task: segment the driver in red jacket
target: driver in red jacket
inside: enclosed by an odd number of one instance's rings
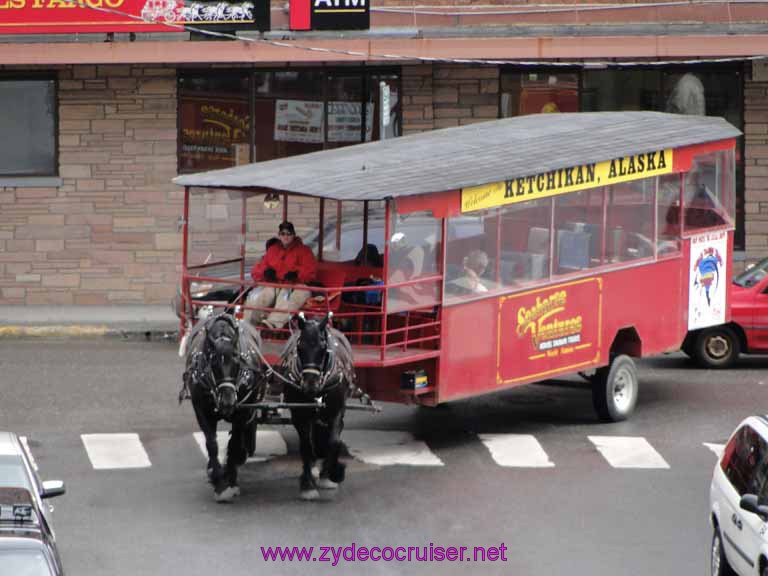
[[[300,238],[296,236],[295,229],[291,222],[285,221],[279,225],[279,241],[270,246],[261,260],[251,270],[253,281],[285,284],[282,286],[264,286],[255,290],[256,294],[248,303],[260,308],[276,308],[267,315],[267,311],[253,310],[251,317],[251,323],[269,328],[281,328],[289,319],[291,310],[298,310],[311,295],[310,290],[296,289],[294,284],[306,284],[316,279],[317,263],[311,249],[303,244]]]

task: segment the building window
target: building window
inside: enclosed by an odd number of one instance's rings
[[[187,73],[180,76],[180,128],[179,173],[228,167],[255,161],[264,161],[380,139],[380,83],[385,83],[389,88],[390,123],[384,128],[386,137],[400,136],[399,93],[399,73],[392,71],[343,69],[343,70],[307,69],[218,72],[212,75],[211,71]]]
[[[744,131],[743,65],[707,65],[676,66],[621,69],[585,70],[577,73],[544,68],[532,70],[503,69],[500,78],[500,116],[504,117],[543,112],[606,111],[646,110],[690,114],[702,114],[723,117],[740,130]],[[744,249],[744,136],[737,138],[735,162],[736,190],[736,211],[734,245],[736,249]]]
[[[5,113],[0,115],[0,133],[4,135],[0,142],[0,176],[9,177],[48,177],[57,175],[57,123],[56,82],[52,79],[10,79],[0,78],[0,107]]]
[[[250,159],[250,129],[251,117],[248,94],[248,78],[246,74],[209,74],[187,75],[180,78],[179,95],[180,134],[179,139],[179,172],[194,172],[228,167],[248,163]]]

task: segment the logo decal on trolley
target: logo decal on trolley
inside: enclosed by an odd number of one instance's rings
[[[691,261],[689,273],[689,287],[688,328],[692,330],[725,323],[726,293],[725,279],[727,246],[727,231],[715,231],[692,237],[690,257]]]
[[[499,333],[497,355],[497,384],[504,384],[548,375],[599,362],[602,313],[602,278],[588,278],[553,287],[534,290],[504,297],[499,301]]]
[[[567,295],[566,290],[560,290],[544,298],[537,297],[534,305],[529,308],[522,306],[518,309],[517,318],[517,336],[522,337],[529,332],[534,346],[538,351],[544,351],[566,346],[571,344],[576,345],[581,342],[581,333],[583,324],[581,315],[563,318],[556,316],[566,311]],[[562,351],[567,354],[571,350],[567,348]],[[533,359],[544,355],[537,355],[528,358]],[[591,345],[586,343],[586,347]]]

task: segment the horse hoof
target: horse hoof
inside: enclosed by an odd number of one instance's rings
[[[239,486],[236,485],[228,487],[231,489],[234,498],[240,496],[241,491],[240,490]]]
[[[300,492],[300,498],[305,501],[312,501],[318,499],[320,495],[318,489],[311,489],[309,490],[305,490]]]
[[[334,482],[328,478],[321,478],[317,481],[317,485],[319,489],[328,490],[334,490],[338,488],[338,483]]]
[[[235,492],[235,487],[228,487],[218,493],[214,492],[214,498],[216,502],[221,503],[228,503],[232,501],[236,495]]]
[[[313,466],[311,470],[312,477],[316,479],[319,478],[320,472],[320,468],[317,466]]]

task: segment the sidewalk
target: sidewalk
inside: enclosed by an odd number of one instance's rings
[[[0,305],[0,338],[47,337],[112,337],[158,339],[176,339],[179,329],[179,320],[168,305],[124,305],[102,306],[58,306],[54,305],[6,306]]]

